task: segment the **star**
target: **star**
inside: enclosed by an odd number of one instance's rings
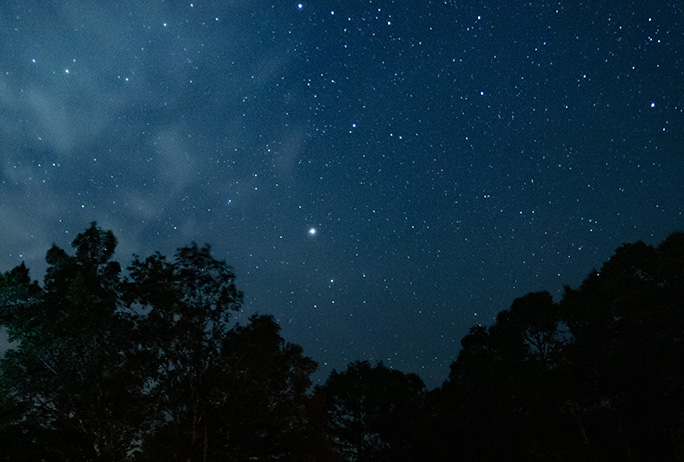
[[[489,326],[497,313],[531,290],[547,290],[560,300],[566,284],[578,284],[592,267],[615,250],[615,240],[657,242],[684,225],[684,182],[677,181],[683,112],[667,95],[678,94],[679,68],[665,65],[681,59],[676,41],[664,39],[682,29],[675,2],[660,2],[660,13],[635,24],[630,9],[615,9],[605,21],[593,21],[604,10],[588,7],[572,13],[562,8],[542,8],[531,17],[522,3],[507,10],[460,8],[458,0],[423,2],[409,22],[374,1],[344,3],[296,1],[269,10],[265,37],[244,26],[258,23],[251,8],[221,8],[221,2],[186,1],[155,10],[131,1],[123,14],[98,3],[78,18],[78,32],[50,25],[51,12],[20,3],[3,22],[12,33],[0,43],[0,54],[16,49],[17,65],[2,74],[2,90],[17,96],[2,106],[2,116],[20,123],[16,130],[4,130],[2,167],[3,199],[13,207],[3,209],[3,241],[0,247],[0,274],[25,260],[33,274],[45,272],[45,254],[54,239],[64,249],[92,221],[114,233],[124,247],[116,260],[127,266],[129,255],[174,254],[172,250],[194,241],[214,245],[215,256],[236,267],[239,288],[251,303],[293,321],[285,340],[329,351],[313,359],[329,365],[315,380],[374,349],[377,359],[392,355],[394,368],[424,372],[427,386],[440,386],[473,320]],[[314,288],[334,290],[335,308],[362,306],[367,316],[351,325]],[[434,315],[421,315],[421,328],[412,332],[409,318],[382,315],[388,311],[412,313],[415,307],[441,306]],[[129,37],[88,54],[100,32],[105,16],[108,35]],[[397,340],[408,331],[416,335],[424,354]],[[511,12],[521,19],[514,29],[491,27],[509,20]],[[353,352],[343,334],[350,328],[359,332]],[[539,25],[561,21],[572,34]],[[437,328],[450,337],[448,345],[431,335]],[[51,211],[43,215],[22,213],[36,207]],[[0,356],[8,342],[0,332]],[[369,65],[368,43],[377,66]],[[446,27],[439,17],[461,27]]]

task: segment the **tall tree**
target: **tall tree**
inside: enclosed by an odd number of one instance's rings
[[[447,460],[457,454],[470,460],[493,460],[503,458],[513,458],[517,460],[552,460],[578,444],[582,435],[574,429],[572,419],[565,411],[565,384],[566,367],[563,354],[566,341],[561,330],[558,307],[547,292],[529,293],[515,300],[510,309],[500,312],[491,327],[475,326],[462,341],[462,349],[456,362],[452,364],[449,379],[436,396],[434,415],[451,426],[452,435],[444,434],[441,443],[448,446],[438,451],[442,460]]]
[[[231,457],[238,460],[258,458],[299,461],[331,459],[324,432],[314,426],[315,407],[308,392],[316,365],[299,346],[285,342],[273,317],[254,315],[246,326],[229,327],[230,315],[241,307],[242,295],[234,286],[235,275],[227,264],[212,257],[209,246],[181,247],[171,262],[158,253],[144,260],[135,258],[128,278],[122,281],[120,265],[112,260],[117,241],[111,232],[101,230],[94,223],[74,240],[75,256],[55,246],[47,252],[48,269],[42,287],[31,279],[24,264],[0,276],[0,324],[6,327],[15,346],[6,353],[0,365],[0,461],[209,461]]]
[[[684,355],[684,278],[684,233],[672,235],[657,248],[638,242],[621,246],[599,271],[592,272],[577,289],[566,288],[562,306],[574,339],[567,353],[574,368],[576,409],[588,433],[587,438],[596,457],[605,460],[676,460],[684,449],[684,403],[681,397],[684,391],[684,365],[681,360]]]
[[[42,288],[30,280],[27,268],[23,264],[1,277],[0,321],[8,329],[10,340],[16,344],[3,358],[0,369],[2,384],[11,408],[18,412],[8,426],[22,436],[22,451],[34,460],[124,460],[134,449],[139,430],[140,381],[129,367],[128,360],[134,349],[129,320],[121,313],[118,295],[120,266],[111,260],[117,242],[111,232],[102,230],[94,223],[83,233],[79,234],[72,244],[76,251],[75,257],[53,244],[46,257],[48,267]]]
[[[416,374],[407,374],[388,368],[381,363],[372,367],[368,361],[357,361],[352,363],[342,372],[333,371],[324,385],[317,388],[316,393],[326,403],[329,431],[339,450],[346,460],[357,462],[378,461],[410,461],[419,459],[417,452],[421,425],[424,423],[422,415],[424,392],[424,384]]]
[[[149,356],[148,394],[154,404],[152,414],[156,420],[145,442],[148,454],[155,453],[167,460],[190,461],[206,461],[210,452],[210,412],[213,406],[212,399],[221,370],[223,344],[228,328],[228,321],[232,312],[239,310],[243,295],[235,288],[235,276],[230,266],[212,256],[209,246],[199,247],[193,244],[179,249],[172,263],[158,253],[144,260],[136,259],[130,268],[130,278],[127,284],[126,299],[131,309],[138,311],[137,324],[144,350]]]
[[[310,396],[306,393],[311,385],[310,375],[317,369],[316,363],[304,355],[301,347],[284,341],[280,334],[280,328],[272,316],[253,315],[246,326],[239,325],[229,331],[222,346],[221,374],[213,402],[216,415],[216,452],[235,460],[266,460],[271,459],[296,461],[317,460],[326,453],[312,454],[316,451],[325,451],[325,446],[322,436],[313,425],[310,415]]]

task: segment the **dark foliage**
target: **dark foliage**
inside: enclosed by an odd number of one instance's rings
[[[272,317],[254,315],[247,326],[229,326],[230,314],[239,309],[243,295],[235,288],[233,270],[224,262],[212,258],[209,247],[188,246],[180,249],[171,263],[159,254],[133,262],[128,279],[122,278],[120,265],[112,260],[116,244],[113,234],[93,224],[74,240],[75,257],[54,245],[45,256],[49,266],[42,287],[31,280],[24,264],[0,276],[0,323],[6,327],[15,346],[5,354],[0,367],[0,461],[128,461],[140,460],[215,461],[230,455],[236,460],[265,459],[304,460],[308,444],[322,446],[309,428],[309,376],[317,367],[297,346],[284,342]]]
[[[674,234],[656,248],[640,243],[622,245],[601,270],[592,272],[577,290],[568,288],[560,304],[555,304],[548,293],[533,293],[516,300],[509,310],[501,312],[491,327],[476,326],[462,341],[463,347],[447,381],[435,394],[431,403],[436,434],[429,446],[435,455],[432,460],[452,460],[456,455],[471,460],[550,460],[561,461],[684,460],[684,284],[684,234]]]
[[[328,414],[327,425],[338,452],[345,460],[358,461],[412,461],[420,458],[417,452],[419,431],[424,421],[422,414],[424,390],[424,384],[416,374],[405,374],[399,371],[388,369],[382,363],[372,367],[368,361],[358,361],[350,364],[341,374],[334,370],[325,385],[316,389],[316,395],[323,400]]]
[[[273,316],[253,315],[245,325],[231,323],[231,315],[240,309],[242,300],[231,267],[212,256],[209,246],[181,247],[171,262],[159,254],[133,261],[127,278],[113,259],[116,241],[112,233],[92,225],[74,240],[75,256],[55,246],[47,252],[48,269],[42,285],[32,281],[24,264],[0,275],[0,321],[14,343],[0,365],[0,462],[35,461],[158,461],[279,460],[284,461],[486,461],[493,460],[560,461],[684,460],[684,234],[673,234],[656,248],[640,242],[622,245],[600,271],[593,271],[577,289],[567,288],[559,304],[546,292],[530,293],[514,301],[510,308],[499,313],[493,326],[474,326],[461,342],[462,348],[443,386],[428,392],[419,377],[365,361],[353,362],[312,391],[310,377],[317,365],[298,346],[285,341]]]

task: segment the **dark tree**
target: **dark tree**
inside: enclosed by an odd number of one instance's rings
[[[120,267],[112,258],[116,244],[113,234],[93,225],[74,240],[75,257],[54,246],[47,253],[48,268],[43,287],[32,281],[24,264],[0,276],[0,324],[6,327],[14,347],[5,354],[0,367],[0,462],[31,461],[141,461],[174,460],[183,461],[235,459],[327,460],[325,433],[314,427],[312,399],[307,393],[316,363],[304,356],[301,347],[285,342],[272,316],[253,316],[248,325],[229,328],[229,316],[241,306],[242,294],[235,288],[233,270],[224,262],[212,258],[209,247],[181,247],[171,263],[158,253],[142,261],[136,258],[125,281],[120,278]]]
[[[657,248],[639,242],[621,246],[600,271],[591,273],[577,290],[567,288],[562,304],[574,340],[567,351],[574,368],[574,394],[573,399],[594,457],[604,460],[681,460],[684,453],[684,408],[682,399],[684,378],[684,284],[684,234],[673,234]]]
[[[216,434],[216,454],[222,454],[234,460],[264,460],[273,459],[291,461],[320,460],[313,452],[326,449],[322,434],[313,425],[310,415],[310,397],[307,393],[311,385],[310,376],[317,367],[316,363],[304,355],[300,346],[285,342],[280,333],[280,328],[272,316],[262,316],[254,315],[247,326],[238,326],[228,332],[222,347],[223,354],[220,369],[221,374],[214,403],[217,424],[213,430]],[[325,452],[317,454],[323,457]]]
[[[333,371],[326,383],[308,394],[316,364],[296,345],[285,342],[273,317],[253,315],[246,325],[230,325],[231,316],[243,303],[231,267],[211,255],[209,246],[180,248],[171,262],[158,253],[144,260],[136,258],[124,280],[119,264],[112,260],[117,239],[93,224],[73,241],[74,256],[54,245],[47,253],[48,268],[42,286],[31,280],[25,264],[0,275],[0,324],[6,328],[13,346],[0,361],[0,462],[39,461],[196,461],[235,460],[329,461],[498,460],[553,461],[684,460],[684,234],[673,234],[656,248],[640,242],[622,245],[600,271],[593,271],[576,290],[567,288],[560,305],[545,291],[520,297],[488,327],[476,325],[462,341],[462,349],[444,386],[426,394],[421,378],[361,360],[350,364],[343,372]]]
[[[5,393],[4,410],[10,410],[11,417],[4,422],[5,431],[18,435],[19,451],[34,460],[124,460],[134,448],[139,432],[140,380],[129,367],[129,360],[134,349],[130,323],[120,312],[121,307],[118,296],[120,266],[111,260],[117,242],[111,232],[102,231],[94,223],[74,240],[75,257],[55,246],[49,250],[46,258],[48,266],[43,289],[29,279],[28,271],[23,264],[1,277],[0,319],[15,346],[5,354],[1,367],[1,384]]]
[[[566,366],[563,359],[565,340],[561,327],[558,307],[547,292],[529,294],[514,301],[510,309],[499,313],[495,324],[488,329],[482,326],[475,326],[462,341],[462,349],[456,362],[452,364],[449,379],[432,398],[432,416],[449,429],[435,429],[441,440],[433,444],[439,460],[450,460],[455,454],[470,460],[514,459],[519,460],[561,460],[560,455],[581,443],[581,434],[573,426],[573,419],[565,410],[565,386]]]
[[[416,374],[407,374],[387,368],[381,363],[372,367],[368,361],[357,361],[349,365],[346,370],[340,373],[333,371],[324,385],[317,388],[316,393],[320,399],[324,400],[328,415],[328,424],[330,433],[340,452],[346,460],[359,462],[372,461],[406,461],[419,460],[417,450],[421,426],[424,422],[422,418],[424,387],[422,380]]]
[[[194,244],[178,250],[173,263],[158,253],[143,261],[136,259],[130,268],[130,279],[127,284],[126,298],[131,308],[138,312],[137,326],[143,349],[147,354],[148,368],[147,392],[153,404],[151,414],[155,420],[150,433],[144,440],[147,453],[169,460],[187,461],[207,460],[211,445],[210,413],[214,406],[212,401],[221,374],[223,342],[227,332],[230,314],[241,307],[242,295],[234,286],[235,275],[227,263],[212,258],[209,246],[199,247]]]

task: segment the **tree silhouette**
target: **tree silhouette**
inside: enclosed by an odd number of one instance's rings
[[[254,315],[247,326],[238,326],[227,333],[222,348],[224,353],[221,373],[220,386],[215,404],[215,412],[221,417],[215,429],[218,453],[230,457],[234,460],[259,460],[276,457],[281,460],[310,460],[308,448],[315,444],[310,435],[315,434],[309,415],[309,396],[307,392],[311,384],[310,377],[317,367],[314,361],[304,356],[300,346],[286,343],[280,335],[280,328],[272,317]]]
[[[11,408],[20,413],[11,431],[21,433],[22,451],[36,460],[122,460],[127,456],[139,434],[138,406],[141,381],[128,367],[128,356],[133,347],[128,320],[117,313],[121,307],[118,300],[120,266],[111,260],[116,244],[113,234],[100,230],[94,223],[73,241],[77,256],[71,256],[54,245],[47,253],[48,268],[42,289],[28,277],[28,269],[22,264],[2,277],[1,319],[16,346],[5,354],[2,364],[2,384]]]
[[[449,379],[442,387],[437,404],[436,417],[449,423],[452,435],[444,435],[442,443],[448,446],[438,451],[442,460],[449,460],[447,454],[457,454],[470,460],[494,460],[500,458],[522,460],[553,460],[559,453],[570,451],[578,442],[580,436],[564,409],[566,366],[562,357],[566,342],[561,326],[558,308],[547,291],[529,294],[514,301],[510,309],[500,312],[491,328],[476,325],[462,341],[462,349],[456,362],[452,364]]]
[[[389,369],[381,363],[372,367],[368,361],[358,361],[349,364],[346,370],[340,373],[333,371],[325,384],[316,390],[316,394],[325,401],[328,414],[330,432],[340,451],[347,460],[360,462],[367,461],[403,461],[418,460],[416,452],[420,426],[422,422],[422,404],[424,389],[424,384],[417,375]]]
[[[117,241],[111,232],[102,230],[94,223],[74,240],[74,257],[54,245],[47,253],[48,269],[42,287],[30,279],[28,270],[23,264],[0,276],[0,323],[6,327],[15,346],[6,353],[0,366],[0,442],[5,443],[0,460],[70,461],[217,460],[233,455],[236,459],[273,458],[284,460],[308,460],[311,447],[324,455],[326,444],[311,422],[310,376],[317,366],[298,346],[283,341],[273,317],[255,315],[246,326],[229,326],[230,315],[241,307],[242,294],[234,286],[235,275],[227,264],[212,257],[209,247],[188,246],[180,249],[171,263],[158,253],[144,260],[135,258],[128,278],[122,281],[120,265],[112,260]]]
[[[505,458],[527,460],[682,460],[684,452],[684,402],[682,395],[684,380],[684,265],[684,234],[674,234],[656,248],[640,243],[622,245],[600,271],[593,271],[578,289],[567,288],[561,304],[554,304],[549,293],[533,293],[517,299],[509,309],[499,313],[492,327],[475,326],[462,341],[462,349],[446,383],[429,397],[433,422],[441,423],[433,438],[433,460],[446,460],[458,456],[473,460],[491,460]]]
[[[163,452],[159,445],[166,447],[165,459],[179,461],[206,460],[210,449],[210,411],[213,405],[212,398],[220,372],[222,343],[227,331],[230,314],[240,308],[242,295],[234,285],[235,275],[227,264],[212,257],[208,246],[200,247],[194,244],[178,250],[173,263],[157,253],[143,261],[136,259],[130,267],[130,277],[126,285],[126,299],[130,307],[138,312],[136,322],[143,349],[148,355],[148,369],[147,392],[153,404],[153,416],[152,435],[145,439],[147,451]]]
[[[562,305],[574,339],[567,354],[574,367],[574,401],[588,434],[593,453],[605,460],[675,460],[674,456],[684,451],[684,433],[682,400],[684,365],[681,360],[684,354],[684,307],[682,296],[682,262],[684,258],[684,234],[673,234],[657,248],[639,242],[621,246],[599,272],[592,272],[577,290],[567,288]]]
[[[48,267],[42,285],[32,280],[24,263],[0,275],[0,324],[6,328],[13,346],[0,361],[0,462],[37,461],[196,461],[239,460],[327,461],[500,460],[553,461],[684,460],[684,233],[672,234],[656,248],[640,242],[622,245],[599,271],[592,271],[577,289],[567,288],[559,304],[546,292],[531,293],[515,300],[510,308],[499,313],[493,326],[474,326],[461,342],[462,348],[443,386],[427,393],[420,377],[363,361],[351,362],[343,372],[333,371],[324,384],[309,392],[316,365],[299,346],[285,341],[273,316],[253,315],[245,325],[231,323],[231,315],[241,308],[242,295],[235,286],[235,274],[225,262],[214,258],[208,246],[182,246],[171,261],[157,253],[143,260],[136,256],[126,278],[113,258],[117,239],[94,223],[73,241],[73,256],[53,244],[46,256]]]

